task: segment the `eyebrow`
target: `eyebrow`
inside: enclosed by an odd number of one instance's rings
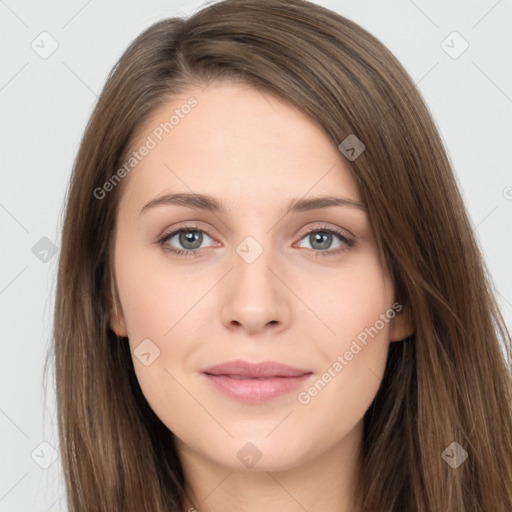
[[[163,195],[152,200],[143,207],[138,215],[140,215],[153,208],[164,205],[175,205],[204,210],[216,213],[225,213],[229,210],[225,203],[212,196],[203,194],[177,193],[173,193]],[[296,213],[338,206],[344,206],[353,208],[367,212],[367,207],[362,203],[354,199],[331,196],[320,196],[308,199],[296,198],[291,200],[285,210],[285,214],[296,212]]]

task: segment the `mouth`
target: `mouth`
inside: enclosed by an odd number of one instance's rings
[[[249,363],[241,360],[237,360],[204,369],[201,372],[213,387],[225,395],[236,400],[247,403],[259,403],[266,402],[287,394],[297,388],[313,375],[312,371],[293,367],[279,363],[270,361],[256,364]]]

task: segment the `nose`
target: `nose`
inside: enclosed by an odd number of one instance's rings
[[[290,292],[283,282],[277,258],[273,257],[270,249],[264,249],[253,240],[249,239],[246,244],[241,243],[233,257],[234,267],[224,282],[221,314],[223,326],[231,330],[238,330],[253,335],[271,330],[274,334],[287,327],[290,317]]]

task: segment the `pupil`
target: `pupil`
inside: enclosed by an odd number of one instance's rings
[[[330,245],[332,237],[331,233],[327,233],[323,232],[325,233],[316,233],[312,235],[312,240],[310,239],[311,246],[314,248],[321,249],[328,249]],[[315,248],[315,245],[318,240],[319,244],[319,247],[318,244]]]
[[[202,242],[202,234],[198,231],[185,231],[180,234],[180,244],[187,249],[194,249],[199,248]],[[186,244],[193,244],[191,246]]]
[[[198,231],[185,231],[180,234],[180,243],[188,249],[195,249],[201,246],[202,240],[202,233]],[[328,249],[331,243],[332,235],[329,233],[322,232],[324,233],[317,232],[317,233],[310,235],[310,242],[313,248],[320,249]],[[192,246],[188,246],[187,244],[192,244]]]

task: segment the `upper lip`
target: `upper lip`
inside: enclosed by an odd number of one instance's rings
[[[295,377],[311,373],[311,371],[297,368],[274,361],[268,361],[257,363],[251,363],[241,360],[234,360],[206,368],[201,372],[214,375],[235,375],[243,377]]]

